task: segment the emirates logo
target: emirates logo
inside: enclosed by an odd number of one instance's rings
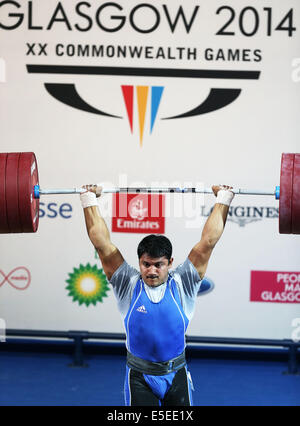
[[[143,199],[133,199],[129,204],[128,208],[129,214],[133,219],[142,220],[148,215],[148,208],[143,206],[145,205],[144,204]]]

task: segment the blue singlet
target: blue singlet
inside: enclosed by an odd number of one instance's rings
[[[176,284],[173,278],[169,275],[164,296],[160,302],[155,303],[150,300],[145,290],[145,284],[142,279],[139,279],[135,287],[130,307],[124,320],[127,339],[127,350],[134,355],[140,358],[154,362],[162,362],[171,360],[182,354],[185,348],[185,334],[189,321],[182,309]],[[156,376],[144,374],[144,378],[155,394],[162,400],[172,384],[176,371],[166,375],[160,376]]]

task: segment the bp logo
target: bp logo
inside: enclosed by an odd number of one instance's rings
[[[65,281],[69,284],[66,288],[69,292],[69,296],[73,297],[73,301],[79,303],[79,305],[85,304],[87,307],[91,304],[96,305],[97,302],[102,302],[104,297],[107,297],[107,291],[109,290],[108,283],[107,279],[102,269],[99,269],[96,265],[92,266],[88,263],[86,266],[80,265],[78,269],[74,268],[72,273],[69,273],[69,279]]]

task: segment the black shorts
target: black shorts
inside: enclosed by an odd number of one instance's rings
[[[128,406],[192,406],[192,399],[191,390],[192,386],[186,366],[177,371],[170,387],[165,394],[163,398],[160,398],[146,381],[143,373],[137,371],[127,367],[125,382],[125,404]]]

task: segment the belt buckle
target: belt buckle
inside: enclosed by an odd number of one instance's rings
[[[174,364],[174,361],[169,361],[168,364],[168,373],[172,372]]]

